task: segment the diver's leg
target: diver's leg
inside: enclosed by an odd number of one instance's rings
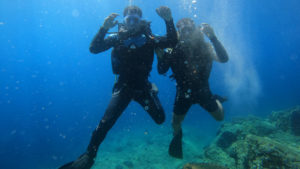
[[[86,152],[73,162],[67,164],[61,167],[60,169],[90,169],[92,166],[94,162],[94,158],[96,157],[98,148],[101,143],[104,139],[107,133],[112,127],[115,123],[126,107],[127,107],[131,100],[130,94],[126,93],[126,91],[121,91],[116,90],[113,94],[109,104],[102,119],[97,127],[94,131],[92,135],[91,139]]]
[[[192,102],[190,98],[181,97],[181,94],[182,92],[177,91],[176,97],[174,105],[174,108],[172,120],[173,133],[173,137],[170,143],[169,148],[169,155],[176,158],[183,158],[182,145],[182,130],[181,125],[183,121],[185,116],[192,104]]]
[[[185,114],[181,115],[176,115],[178,114],[173,113],[172,117],[172,121],[173,135],[177,135],[178,133],[182,131],[181,125],[185,117]]]
[[[213,95],[208,87],[201,89],[201,92],[199,92],[197,101],[199,104],[201,106],[212,115],[213,118],[217,121],[222,121],[224,118],[224,110],[220,100],[216,99],[217,98]]]
[[[159,100],[157,95],[158,91],[156,86],[154,85],[156,84],[152,84],[152,86],[146,89],[140,94],[136,97],[135,98],[135,99],[148,113],[154,121],[158,124],[162,124],[165,120],[165,113],[163,108]]]
[[[102,141],[104,140],[107,133],[113,126],[122,113],[131,101],[131,97],[125,92],[121,92],[117,94],[113,94],[113,95],[107,108],[104,115],[101,120],[97,127],[94,131],[88,147],[88,152],[95,156],[97,152],[97,150]]]

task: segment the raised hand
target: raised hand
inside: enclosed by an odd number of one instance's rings
[[[169,8],[165,6],[162,6],[158,8],[157,7],[156,11],[158,15],[166,21],[170,21],[172,18],[172,16],[170,8]]]
[[[103,26],[105,29],[109,29],[114,27],[114,26],[118,24],[118,21],[115,21],[115,19],[118,15],[119,17],[119,14],[113,13],[111,14],[107,17],[105,19]]]
[[[202,23],[201,31],[210,39],[215,37],[215,34],[213,29],[210,25],[206,23]]]

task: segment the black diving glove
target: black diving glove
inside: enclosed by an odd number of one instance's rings
[[[76,160],[72,162],[66,164],[59,168],[60,169],[89,169],[93,166],[94,162],[94,156],[93,158],[90,154],[89,156],[88,153],[85,153],[83,154]]]

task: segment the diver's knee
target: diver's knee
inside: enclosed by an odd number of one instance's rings
[[[162,115],[158,118],[155,120],[156,124],[160,124],[159,125],[165,122],[165,115],[164,114]]]
[[[156,121],[156,124],[161,125],[159,124],[163,124],[165,120],[163,119],[164,120],[160,120]]]
[[[217,106],[218,106],[217,110],[211,113],[215,120],[218,121],[223,121],[224,119],[224,110],[222,105],[219,100],[216,100]]]
[[[159,124],[163,124],[165,120],[163,119],[159,119],[155,120],[156,124],[161,125]]]
[[[165,122],[165,117],[166,119],[165,114],[165,113],[163,109],[160,109],[157,113],[157,114],[150,113],[153,115],[151,115],[152,119],[156,122],[155,123],[159,125]]]

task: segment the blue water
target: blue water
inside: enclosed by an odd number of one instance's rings
[[[200,0],[194,5],[191,0],[181,0],[177,1],[169,0],[147,2],[140,0],[129,1],[119,0],[93,0],[89,1],[69,0],[28,1],[16,0],[0,0],[0,110],[1,114],[0,123],[0,166],[4,169],[25,169],[54,168],[66,162],[75,158],[84,151],[89,141],[91,133],[101,118],[109,101],[115,76],[112,74],[109,51],[96,55],[89,53],[89,44],[103,22],[105,17],[114,12],[121,14],[124,9],[130,2],[142,8],[144,18],[152,22],[152,31],[156,34],[165,35],[165,25],[161,18],[156,14],[154,9],[164,4],[171,8],[175,22],[184,17],[193,17],[198,24],[205,22],[210,24],[227,50],[230,58],[229,62],[225,64],[215,63],[213,69],[210,80],[211,87],[213,92],[229,97],[229,101],[224,104],[227,120],[237,116],[246,116],[250,114],[261,116],[267,116],[271,111],[290,107],[300,103],[300,1],[296,0],[283,1],[279,0],[248,1],[212,0]],[[150,118],[137,103],[131,103],[118,121],[111,134],[115,131],[120,131],[127,127],[133,132],[142,126],[150,131],[156,126]],[[162,125],[170,128],[171,115],[175,92],[174,83],[167,77],[158,75],[155,60],[150,80],[156,83],[160,91],[159,96],[167,116],[166,122]],[[193,106],[183,124],[193,124],[201,130],[205,130],[213,135],[219,125],[200,106]],[[117,19],[122,22],[122,15]]]

